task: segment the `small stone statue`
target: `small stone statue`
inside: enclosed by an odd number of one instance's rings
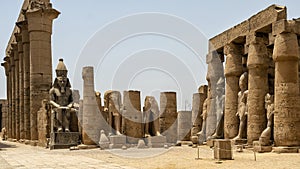
[[[71,111],[75,111],[73,108],[73,100],[71,86],[68,78],[67,77],[67,72],[68,72],[64,63],[63,64],[63,59],[59,59],[59,62],[56,69],[56,77],[52,87],[49,92],[50,94],[50,103],[52,106],[52,111],[54,119],[54,128],[57,128],[57,132],[70,132],[69,125],[70,121],[70,113]]]
[[[206,141],[206,126],[207,110],[207,106],[209,98],[206,98],[203,104],[203,110],[202,115],[201,115],[203,120],[202,124],[202,128],[201,131],[197,133],[197,134],[199,138],[199,143],[201,144]]]
[[[239,86],[241,90],[238,94],[238,109],[236,115],[239,116],[240,122],[239,126],[239,130],[238,135],[233,140],[242,139],[243,135],[244,131],[245,133],[246,126],[247,114],[248,108],[247,104],[248,88],[248,73],[246,72],[240,76],[239,82]]]
[[[7,140],[7,131],[5,127],[3,127],[1,131],[2,135],[2,140]]]
[[[159,131],[159,111],[158,104],[154,97],[152,96],[146,96],[143,109],[144,115],[143,122],[144,120],[145,128],[145,137],[153,136],[157,136],[161,135]],[[154,127],[149,127],[151,126],[150,123],[154,124],[152,126]]]
[[[267,123],[267,127],[262,133],[259,139],[260,145],[267,146],[271,144],[271,141],[270,143],[272,133],[274,117],[274,96],[267,93],[265,97],[265,110],[266,108],[268,122]]]
[[[108,117],[109,123],[114,130],[115,128],[115,134],[118,135],[122,135],[121,132],[121,113],[120,115],[121,107],[121,93],[118,91],[110,91],[112,90],[105,92],[104,97],[104,113],[105,111],[108,115]]]
[[[225,98],[224,87],[225,81],[223,77],[220,77],[220,78],[217,83],[216,92],[216,115],[217,117],[216,130],[214,134],[211,136],[207,138],[209,139],[219,139],[223,137],[224,133],[224,114]]]

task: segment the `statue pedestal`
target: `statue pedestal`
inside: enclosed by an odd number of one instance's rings
[[[77,146],[78,145],[79,137],[79,133],[77,132],[55,132],[50,134],[50,150],[55,149],[62,149],[69,148],[73,146]]]
[[[122,146],[126,145],[126,136],[122,135],[112,135],[114,136],[109,136],[110,143],[109,148],[113,149],[116,148],[122,148]]]
[[[161,148],[165,146],[163,145],[165,145],[167,141],[166,136],[152,136],[147,138],[146,139],[146,140],[148,147],[155,148]]]
[[[233,144],[236,145],[242,145],[247,144],[247,139],[234,139],[236,140],[232,140]]]
[[[253,144],[253,151],[261,153],[270,152],[272,151],[272,146],[267,146],[261,145],[259,141],[254,141]]]

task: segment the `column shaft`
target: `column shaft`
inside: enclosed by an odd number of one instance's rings
[[[273,58],[275,62],[275,100],[274,129],[274,138],[276,146],[300,146],[300,134],[299,130],[300,126],[300,122],[299,89],[299,77],[298,72],[299,50],[297,35],[293,33],[282,33],[276,36],[274,48]]]
[[[15,131],[16,137],[15,137],[18,141],[20,138],[20,108],[19,101],[20,103],[19,92],[19,57],[18,48],[18,44],[16,43],[13,48],[14,52],[15,70]]]
[[[248,69],[248,96],[247,101],[248,105],[247,136],[247,140],[249,145],[253,145],[253,141],[258,140],[262,132],[266,127],[265,100],[264,101],[265,96],[268,91],[268,76],[267,72],[268,66],[268,57],[267,48],[262,39],[256,36],[254,41],[250,43],[248,54],[248,59],[247,63]]]
[[[51,87],[52,81],[52,64],[51,43],[52,25],[53,19],[57,18],[59,12],[51,8],[42,9],[37,8],[28,10],[26,13],[26,16],[28,20],[28,27],[30,46],[30,118],[31,140],[37,140],[38,136],[37,113],[42,105],[41,104],[41,100],[49,98],[49,91]]]
[[[19,121],[20,139],[25,139],[24,124],[24,81],[23,70],[24,72],[23,65],[23,51],[22,34],[20,33],[19,32],[16,36],[18,47],[19,63],[18,67],[19,67],[18,77],[19,77],[19,113]]]
[[[224,71],[226,79],[225,94],[225,102],[224,123],[224,135],[225,139],[231,139],[238,135],[239,128],[239,119],[236,114],[238,109],[238,92],[240,91],[239,84],[239,78],[243,71],[242,60],[242,49],[240,46],[233,44],[228,44],[228,45],[224,47],[224,52],[226,56],[225,70]]]
[[[11,94],[11,101],[12,101],[11,105],[12,109],[11,116],[11,131],[10,129],[11,138],[13,138],[14,139],[16,135],[15,130],[15,115],[16,111],[15,106],[16,101],[15,98],[15,68],[14,53],[12,49],[10,56],[11,70],[11,87],[12,85]]]

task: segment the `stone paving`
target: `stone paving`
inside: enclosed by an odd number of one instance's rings
[[[45,149],[40,147],[34,147],[18,143],[7,142],[2,140],[0,143],[0,168],[3,169],[57,169],[61,168],[68,169],[76,169],[80,168],[84,169],[89,168],[114,169],[134,169],[131,167],[125,166],[121,166],[118,164],[108,163],[101,160],[97,159],[90,158],[79,154],[74,151],[64,150],[54,150],[50,151],[49,149]]]

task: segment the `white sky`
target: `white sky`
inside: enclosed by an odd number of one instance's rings
[[[95,88],[102,93],[112,88],[122,91],[128,89],[136,89],[142,92],[141,101],[147,95],[153,95],[159,100],[159,91],[177,91],[178,109],[190,108],[192,94],[196,92],[199,85],[205,84],[206,69],[205,58],[207,51],[207,40],[212,37],[239,23],[272,4],[286,5],[288,9],[288,19],[300,17],[300,1],[294,0],[250,0],[246,1],[236,0],[219,1],[215,0],[208,1],[192,0],[187,1],[179,0],[153,0],[149,1],[129,0],[116,1],[92,0],[83,1],[75,0],[52,0],[53,7],[62,13],[55,21],[52,41],[53,71],[60,57],[64,58],[66,66],[69,70],[69,77],[74,88],[82,90],[81,66],[95,65]],[[20,10],[23,0],[2,0],[0,8],[0,44],[1,58],[5,57],[5,49]],[[0,71],[0,98],[6,98],[6,81],[3,67]]]

